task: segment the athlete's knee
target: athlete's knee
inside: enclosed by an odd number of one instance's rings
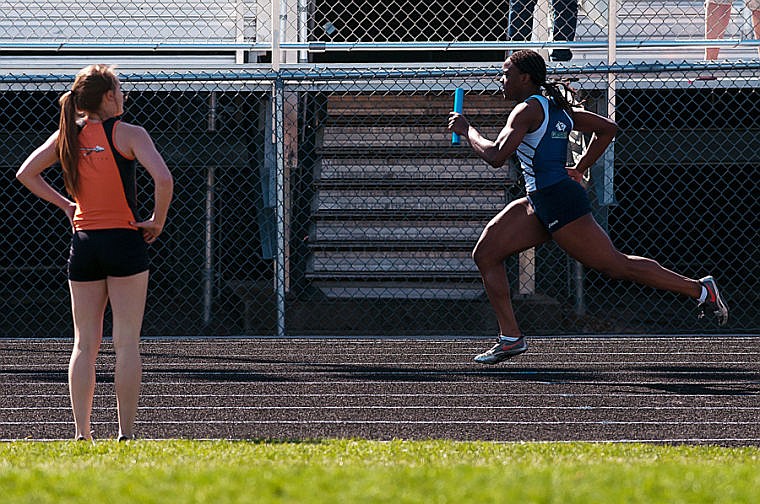
[[[120,354],[125,355],[129,354],[133,355],[139,352],[139,336],[116,335],[115,333],[113,341],[114,352],[118,355]]]
[[[92,361],[94,362],[99,351],[100,343],[100,339],[99,335],[82,335],[75,337],[73,348],[73,354]]]
[[[489,252],[488,247],[484,246],[480,241],[472,250],[471,256],[477,267],[481,270],[490,266],[495,263],[499,262],[498,258],[495,258],[493,254]]]

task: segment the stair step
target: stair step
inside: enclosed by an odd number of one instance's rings
[[[342,280],[334,282],[327,280],[314,279],[313,284],[327,297],[333,299],[432,299],[467,299],[474,300],[483,296],[484,292],[481,280],[477,278],[462,278],[455,282],[450,279],[445,279],[439,282],[432,280],[388,280],[368,281]]]
[[[515,183],[510,178],[510,171],[506,165],[497,169],[490,166],[478,158],[427,157],[414,159],[396,159],[385,157],[371,158],[365,157],[358,158],[322,158],[319,172],[319,181],[334,180],[400,180],[443,182],[465,180],[476,180],[491,181],[495,183],[504,182]]]
[[[334,95],[329,97],[328,108],[330,118],[344,116],[350,117],[361,116],[393,116],[398,120],[398,116],[418,116],[436,118],[445,118],[452,109],[454,85],[448,93],[436,95],[424,94],[401,94],[394,96],[390,100],[387,95],[363,96],[359,95]],[[494,94],[484,94],[465,93],[465,114],[469,111],[487,111],[487,115],[499,116],[505,119],[516,103],[504,100],[501,96]]]
[[[435,211],[446,211],[450,212],[482,210],[489,209],[493,212],[502,209],[506,203],[506,191],[502,189],[487,189],[459,189],[441,190],[419,189],[398,189],[392,193],[383,190],[373,189],[356,189],[352,191],[346,191],[327,189],[319,191],[316,198],[316,211],[362,211],[373,212],[380,211],[405,212],[426,210]]]
[[[470,251],[475,244],[475,240],[442,240],[434,241],[430,240],[426,241],[414,240],[374,240],[352,239],[350,240],[329,240],[309,241],[310,247],[315,254],[331,251],[352,251],[356,250],[371,251],[408,251],[413,250],[417,251],[424,250],[459,250]]]
[[[432,209],[393,209],[377,210],[370,212],[352,209],[320,209],[312,215],[317,222],[330,221],[343,221],[348,220],[370,222],[392,222],[430,219],[432,221],[446,219],[453,223],[465,220],[474,219],[487,220],[495,215],[494,209],[470,209],[465,212],[455,209],[451,210],[438,208]]]
[[[383,241],[387,240],[403,242],[407,241],[428,243],[438,241],[444,242],[455,241],[470,241],[474,244],[489,218],[473,219],[467,218],[458,221],[446,220],[414,220],[370,222],[363,220],[317,221],[310,236],[311,245],[316,246],[321,243],[342,242]]]
[[[319,179],[312,184],[319,190],[344,191],[360,189],[369,190],[381,190],[385,191],[393,189],[402,190],[425,190],[440,189],[449,191],[454,190],[485,189],[502,190],[506,184],[503,180],[495,179],[461,178],[457,179],[429,180],[389,178],[385,179],[377,178],[346,178],[342,179]]]
[[[381,275],[406,277],[410,275],[419,276],[477,275],[478,271],[471,257],[469,250],[430,250],[380,251],[342,250],[334,253],[312,253],[307,268],[308,272],[314,274],[342,274],[361,278]]]

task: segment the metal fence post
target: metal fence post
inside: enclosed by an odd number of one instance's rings
[[[275,276],[275,288],[277,319],[277,336],[285,336],[285,303],[286,281],[286,257],[285,206],[286,202],[285,179],[284,146],[284,82],[279,75],[274,81],[272,102],[273,106],[273,125],[274,133],[273,138],[275,150],[276,181],[275,185],[276,199],[275,211],[277,232],[276,237]]]

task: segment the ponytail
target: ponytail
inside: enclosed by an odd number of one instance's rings
[[[56,145],[56,151],[62,167],[64,184],[67,191],[72,197],[76,197],[79,175],[78,171],[79,149],[78,130],[77,120],[79,116],[72,91],[67,91],[59,100],[61,110],[59,124],[59,133]]]
[[[544,82],[543,85],[547,95],[555,101],[559,107],[571,114],[573,106],[581,104],[582,102],[575,103],[574,97],[575,98],[577,91],[569,85],[569,81],[556,79],[551,79],[553,80]],[[569,94],[571,99],[566,96]],[[570,102],[572,98],[574,102]]]
[[[98,64],[86,66],[77,74],[71,90],[63,94],[59,100],[61,110],[59,124],[59,132],[56,144],[56,151],[62,167],[65,188],[72,197],[76,198],[79,180],[78,164],[79,158],[79,141],[78,137],[80,129],[78,121],[81,117],[81,113],[96,113],[101,105],[105,93],[116,88],[118,80],[114,72],[114,67]]]

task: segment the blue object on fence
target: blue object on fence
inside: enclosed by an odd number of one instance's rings
[[[464,92],[463,88],[456,88],[454,95],[454,102],[453,111],[457,113],[461,114],[463,110]],[[452,132],[452,137],[451,141],[452,145],[460,145],[460,138],[458,134]]]

